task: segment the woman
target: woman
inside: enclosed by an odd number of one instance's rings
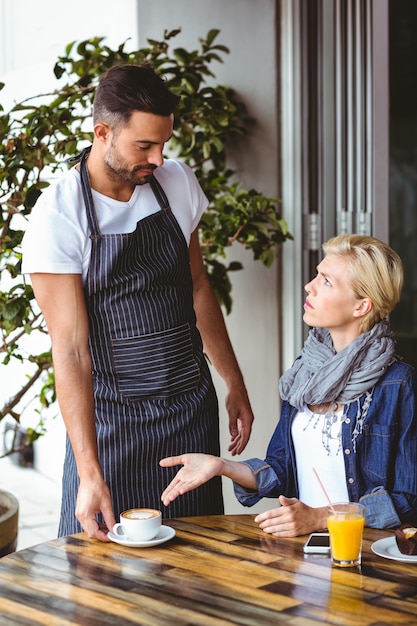
[[[265,532],[278,536],[298,536],[326,527],[326,500],[312,468],[316,469],[332,501],[359,501],[365,505],[366,525],[377,528],[391,528],[407,522],[417,526],[417,460],[416,371],[394,355],[395,344],[387,317],[399,300],[403,281],[402,265],[399,256],[388,246],[375,238],[356,235],[341,235],[328,241],[323,247],[325,256],[317,268],[317,276],[304,287],[307,293],[303,319],[312,328],[299,357],[280,380],[280,393],[283,400],[280,419],[270,442],[265,460],[255,459],[239,462],[208,455],[188,454],[162,459],[161,466],[184,465],[162,495],[162,501],[166,504],[215,476],[226,476],[234,480],[235,494],[242,504],[250,507],[264,497],[278,498],[279,506],[256,516],[255,520]]]

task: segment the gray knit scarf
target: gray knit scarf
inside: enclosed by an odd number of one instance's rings
[[[300,411],[307,405],[331,403],[344,404],[351,402],[373,387],[392,360],[395,350],[395,343],[388,319],[385,318],[373,326],[371,330],[354,339],[349,345],[339,352],[335,352],[329,330],[322,328],[314,328],[310,331],[299,358],[295,362],[282,376],[279,384],[281,397]]]

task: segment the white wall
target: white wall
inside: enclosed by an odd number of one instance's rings
[[[172,47],[184,46],[190,49],[198,48],[198,38],[204,36],[213,28],[221,29],[217,41],[231,49],[223,64],[213,64],[216,81],[231,86],[245,102],[251,115],[258,121],[253,133],[240,143],[233,155],[233,169],[237,170],[239,179],[246,188],[252,187],[268,195],[277,196],[279,187],[278,174],[279,147],[278,140],[277,91],[276,0],[174,0],[155,0],[151,2],[139,0],[139,45],[144,47],[147,38],[162,39],[163,31],[182,27],[182,33],[172,40]],[[259,262],[252,261],[251,254],[236,245],[229,256],[242,260],[245,270],[233,274],[233,293],[234,305],[232,313],[226,320],[230,336],[243,371],[255,414],[255,421],[251,440],[241,458],[264,457],[265,450],[276,423],[279,410],[278,382],[279,372],[279,338],[278,277],[277,267],[267,269]],[[230,481],[224,481],[226,512],[256,512],[273,507],[272,501],[265,501],[249,510],[240,506],[235,499]],[[224,384],[218,376],[213,374],[220,399],[222,424],[221,433],[222,455],[228,456],[227,449],[229,440],[226,413],[224,409]]]
[[[232,86],[244,100],[257,124],[252,134],[239,144],[233,156],[233,166],[244,186],[275,197],[278,193],[278,134],[276,65],[277,61],[275,0],[155,0],[150,1],[119,0],[115,20],[115,4],[107,0],[73,0],[70,5],[63,5],[55,0],[0,0],[0,80],[6,82],[7,90],[0,93],[0,102],[7,103],[48,88],[56,82],[52,72],[57,55],[63,54],[67,42],[98,36],[107,36],[109,45],[117,45],[129,37],[133,37],[132,48],[145,46],[147,37],[161,39],[163,30],[182,27],[182,33],[174,39],[174,46],[198,47],[198,37],[203,36],[213,27],[221,30],[218,41],[231,49],[223,64],[214,64],[216,81]],[[228,256],[242,260],[245,269],[234,274],[233,283],[234,308],[226,323],[245,377],[256,418],[250,443],[241,457],[263,456],[278,417],[279,337],[278,278],[277,266],[267,270],[260,262],[253,262],[250,253],[236,245]],[[63,439],[62,423],[58,418],[38,447],[38,469],[55,478],[60,477]],[[222,452],[226,457],[229,438],[224,401],[224,384],[214,372],[214,377],[220,400],[222,425],[221,432]],[[225,482],[226,512],[249,512],[236,502],[229,480]],[[272,502],[266,501],[249,510],[254,513],[272,507]]]
[[[53,0],[0,0],[0,80],[6,83],[6,87],[0,94],[1,101],[19,101],[27,95],[37,94],[57,83],[53,72],[54,64],[58,57],[64,55],[66,45],[73,41],[80,41],[93,37],[105,37],[108,45],[117,45],[130,38],[128,46],[137,47],[137,0],[118,0],[117,5],[111,0],[73,0],[69,3]],[[117,7],[117,19],[114,18]]]

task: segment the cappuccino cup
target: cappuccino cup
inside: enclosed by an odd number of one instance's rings
[[[148,541],[154,538],[158,533],[161,527],[162,521],[162,516],[161,511],[155,509],[145,508],[135,508],[124,511],[120,514],[120,522],[115,524],[113,528],[113,533],[121,538],[133,541]]]

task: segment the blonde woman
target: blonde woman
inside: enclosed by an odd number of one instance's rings
[[[391,248],[375,238],[356,235],[342,235],[329,240],[323,247],[325,256],[317,268],[317,275],[305,287],[304,321],[311,329],[300,356],[280,380],[282,406],[280,419],[269,444],[265,460],[255,459],[239,462],[203,454],[186,454],[161,460],[161,466],[184,465],[161,496],[165,504],[218,475],[233,479],[236,497],[243,505],[252,506],[265,497],[276,499],[272,509],[256,516],[255,520],[265,532],[277,536],[298,536],[326,527],[326,501],[312,469],[316,468],[333,501],[359,501],[365,505],[366,524],[371,527],[390,528],[408,522],[417,525],[417,464],[416,371],[395,355],[395,344],[387,316],[399,301],[403,279],[401,259]]]

